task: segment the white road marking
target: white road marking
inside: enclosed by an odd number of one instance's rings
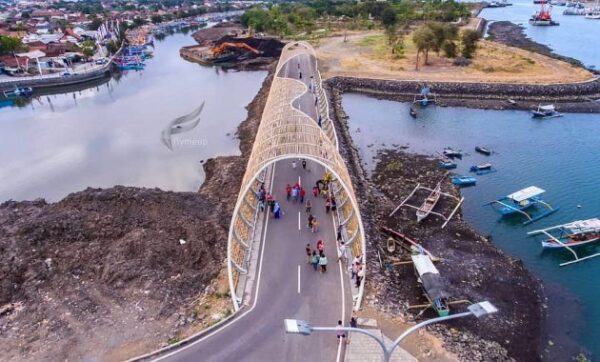
[[[301,213],[299,210],[298,215],[298,230],[301,230]]]
[[[264,256],[266,237],[268,233],[268,229],[269,217],[266,217],[264,233],[261,241],[262,247],[258,268],[258,272],[256,288],[254,300],[251,308],[230,322],[226,324],[196,341],[177,349],[170,353],[152,360],[154,362],[166,359],[191,347],[215,335],[241,320],[244,317],[254,310],[257,304],[258,300],[261,278]],[[275,174],[276,163],[273,163],[271,182],[269,189],[272,194]]]
[[[299,295],[301,291],[301,274],[300,276],[301,271],[301,267],[302,266],[298,265],[298,286],[297,291]]]
[[[301,180],[301,176],[298,176],[298,184],[301,186],[302,185]]]

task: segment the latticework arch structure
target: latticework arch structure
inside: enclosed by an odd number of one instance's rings
[[[337,148],[337,135],[329,117],[327,100],[322,88],[319,72],[315,71],[315,77],[318,113],[322,116],[322,127],[318,126],[314,119],[293,106],[294,101],[308,91],[306,85],[300,81],[280,76],[281,71],[287,62],[298,56],[309,56],[317,71],[316,60],[313,48],[305,42],[287,44],[283,51],[277,67],[277,73],[273,80],[234,211],[230,228],[228,244],[228,267],[230,287],[235,309],[239,308],[241,296],[237,291],[240,278],[248,272],[249,264],[258,216],[258,192],[261,183],[265,182],[265,170],[271,165],[280,160],[296,158],[305,158],[320,164],[333,174],[335,180],[332,184],[338,203],[338,223],[343,225],[343,236],[346,244],[351,246],[353,256],[362,255],[365,259],[365,242],[364,231],[350,176],[344,161]],[[364,278],[355,299],[355,307],[360,306],[364,285]]]

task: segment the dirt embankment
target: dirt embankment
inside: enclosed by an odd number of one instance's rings
[[[341,148],[354,179],[367,235],[369,258],[368,296],[366,302],[386,312],[409,320],[414,318],[418,310],[407,310],[408,305],[425,303],[411,265],[393,265],[394,261],[409,260],[408,253],[390,255],[386,249],[386,237],[378,231],[382,225],[403,233],[421,242],[423,246],[442,259],[437,265],[453,300],[490,301],[501,310],[497,315],[482,320],[463,319],[429,328],[444,339],[445,348],[459,356],[460,361],[503,361],[513,359],[521,361],[534,361],[540,359],[541,322],[544,318],[542,306],[542,291],[540,282],[525,269],[520,261],[511,259],[500,251],[486,238],[478,234],[463,221],[459,212],[445,229],[441,229],[441,221],[431,217],[420,224],[416,224],[414,210],[402,209],[390,219],[388,215],[412,189],[418,183],[432,187],[445,176],[437,167],[436,161],[397,150],[392,150],[381,153],[379,164],[369,180],[362,169],[357,150],[348,131],[347,117],[341,106],[341,91],[329,88],[329,92],[333,115],[340,140]],[[448,213],[453,206],[448,200],[441,200],[438,210]],[[457,191],[445,177],[443,190],[458,195]],[[466,308],[464,304],[451,306],[455,311]],[[418,195],[423,199],[427,193]],[[381,255],[382,266],[379,261]]]
[[[7,306],[0,316],[0,354],[2,360],[20,361],[105,359],[120,360],[153,350],[174,340],[195,326],[214,323],[216,316],[207,314],[209,309],[195,303],[204,297],[211,283],[224,266],[229,222],[272,79],[272,70],[258,94],[248,107],[248,118],[238,128],[242,155],[212,159],[205,164],[206,179],[198,193],[180,193],[149,189],[117,186],[109,189],[88,189],[70,195],[56,203],[49,204],[42,200],[17,202],[9,201],[0,205],[0,306]]]
[[[239,24],[231,23],[221,24],[214,27],[199,30],[193,34],[194,39],[198,42],[199,45],[186,46],[180,49],[180,56],[189,61],[212,66],[218,66],[227,69],[249,70],[252,69],[268,69],[269,66],[277,61],[285,44],[277,38],[271,37],[248,37],[244,35],[246,32]],[[256,50],[251,51],[242,48],[228,47],[218,56],[213,52],[214,48],[218,47],[224,43],[228,43],[243,44]]]

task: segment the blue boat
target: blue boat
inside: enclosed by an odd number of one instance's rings
[[[485,163],[487,164],[477,165],[471,166],[470,171],[478,175],[482,175],[494,172],[496,172],[496,169],[494,169],[491,163]]]
[[[528,219],[522,224],[526,225],[550,215],[559,210],[559,207],[554,208],[542,199],[541,195],[545,193],[545,190],[535,186],[528,187],[488,203],[487,205],[497,205],[500,207],[496,209],[503,217],[514,215],[523,215]],[[541,205],[547,209],[539,214],[535,215],[531,208],[536,205]]]
[[[452,178],[451,176],[451,181],[453,184],[461,187],[472,186],[476,185],[476,178],[472,176],[453,176]]]
[[[454,162],[450,160],[444,161],[446,160],[442,160],[441,162],[440,160],[438,164],[441,169],[443,169],[448,170],[457,168],[457,164]]]

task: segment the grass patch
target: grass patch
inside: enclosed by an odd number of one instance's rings
[[[174,336],[170,338],[169,338],[167,342],[170,345],[180,342],[183,339],[179,336]]]

